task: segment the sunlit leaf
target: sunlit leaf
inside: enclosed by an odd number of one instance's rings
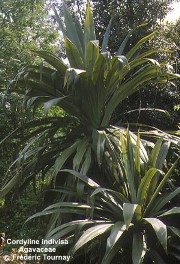
[[[134,233],[133,236],[132,253],[132,258],[133,264],[137,264],[144,263],[142,262],[147,250],[147,245],[145,240],[145,236],[140,233]]]
[[[107,224],[100,224],[96,226],[90,228],[86,230],[76,243],[72,249],[72,254],[73,254],[79,249],[85,245],[87,243],[91,241],[95,238],[101,235],[106,233],[107,232],[112,229],[113,224],[109,223],[105,223]]]
[[[173,208],[169,210],[164,213],[159,215],[158,217],[161,217],[174,214],[180,214],[180,207],[173,207]]]
[[[120,248],[117,245],[118,240],[120,239],[126,229],[126,225],[122,222],[118,221],[119,222],[116,222],[111,231],[110,235],[107,240],[106,251],[106,252],[103,259],[102,260],[102,264],[107,264],[111,263],[111,261],[117,252],[117,250]]]
[[[137,204],[124,203],[123,206],[123,211],[124,221],[126,225],[126,226],[127,231],[131,223],[136,210],[139,205]]]
[[[154,230],[158,239],[162,246],[165,250],[166,252],[167,250],[167,228],[165,224],[163,222],[156,218],[144,218],[152,227]]]

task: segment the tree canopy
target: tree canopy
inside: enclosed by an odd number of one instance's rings
[[[19,0],[15,1],[7,0],[2,0],[0,10],[0,20],[1,26],[0,37],[1,41],[0,46],[0,59],[1,67],[0,71],[1,83],[2,88],[2,82],[6,83],[11,80],[14,75],[19,71],[22,66],[30,62],[30,57],[26,53],[27,50],[32,49],[37,49],[41,48],[54,50],[58,48],[54,45],[57,40],[57,31],[54,30],[53,22],[49,19],[48,9],[44,0],[37,1],[27,0]]]

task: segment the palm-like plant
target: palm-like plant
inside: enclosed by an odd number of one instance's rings
[[[115,188],[108,188],[104,185],[100,185],[91,179],[78,172],[71,170],[65,170],[85,183],[88,187],[82,198],[82,203],[66,202],[59,202],[48,207],[43,211],[29,218],[31,219],[38,216],[61,213],[74,214],[76,220],[60,225],[53,229],[47,234],[46,239],[68,239],[70,250],[68,254],[71,254],[72,260],[79,255],[77,253],[90,256],[90,263],[101,263],[105,264],[114,263],[132,263],[134,264],[145,263],[142,261],[150,259],[156,263],[165,263],[163,256],[168,259],[167,264],[171,259],[173,264],[176,259],[171,255],[167,257],[168,251],[167,242],[173,236],[179,236],[179,229],[175,227],[177,223],[168,222],[167,216],[180,213],[180,207],[177,207],[172,201],[176,196],[180,194],[180,187],[170,191],[165,191],[164,187],[167,183],[178,161],[173,164],[170,169],[164,172],[164,164],[169,147],[168,142],[160,138],[149,155],[145,150],[145,154],[149,157],[144,164],[141,163],[140,148],[140,137],[138,136],[135,147],[133,145],[128,130],[125,137],[122,132],[120,142],[123,151],[122,156],[124,170],[123,170],[125,181],[123,185],[119,186],[119,191]],[[64,192],[64,189],[60,188],[56,191]],[[96,251],[98,246],[101,251]],[[72,196],[76,197],[76,192]],[[175,256],[179,259],[179,254]],[[88,200],[88,204],[84,202]],[[88,188],[91,191],[87,192]]]
[[[107,29],[104,38],[101,49],[96,39],[93,18],[90,8],[88,5],[85,19],[84,28],[81,27],[78,20],[74,20],[65,6],[64,10],[65,22],[65,28],[56,12],[56,16],[64,36],[64,43],[67,57],[69,64],[67,65],[54,55],[45,51],[30,51],[30,53],[39,56],[45,60],[45,66],[31,66],[24,69],[18,76],[17,89],[25,91],[27,107],[36,107],[43,103],[46,113],[53,105],[62,108],[65,112],[64,116],[45,118],[41,120],[29,122],[13,133],[18,134],[22,129],[25,133],[28,129],[28,134],[24,139],[30,141],[20,154],[16,162],[15,175],[1,190],[1,196],[5,195],[14,187],[24,187],[42,170],[47,171],[53,166],[53,178],[57,177],[59,172],[63,166],[68,166],[84,174],[99,168],[108,181],[113,183],[116,178],[120,179],[124,181],[122,172],[123,165],[119,155],[122,151],[119,141],[120,134],[125,128],[112,125],[111,118],[114,110],[124,99],[131,95],[149,82],[163,83],[178,76],[171,73],[163,72],[159,63],[153,59],[146,58],[158,51],[156,50],[150,50],[139,54],[140,47],[154,35],[154,32],[140,40],[126,55],[122,55],[127,42],[132,32],[129,32],[114,57],[107,50],[108,38],[110,31],[110,23]],[[147,162],[147,159],[142,142],[140,146],[141,163]],[[168,135],[160,131],[156,130],[153,136],[157,137],[162,134],[168,138]],[[130,133],[132,140],[132,144],[135,144],[136,138],[136,134]],[[78,189],[82,193],[83,187],[81,182],[78,182]],[[177,142],[177,137],[170,138]],[[107,177],[108,174],[112,175]]]
[[[54,117],[47,117],[27,123],[11,134],[21,135],[24,130],[24,140],[28,142],[13,165],[15,175],[6,182],[0,193],[1,198],[13,189],[24,188],[41,171],[51,174],[56,186],[61,186],[56,192],[60,194],[58,203],[51,205],[36,216],[45,215],[51,215],[50,228],[46,238],[67,238],[70,246],[73,242],[71,250],[72,256],[81,248],[85,246],[88,253],[98,245],[102,246],[102,255],[97,259],[93,251],[97,263],[109,263],[116,257],[123,261],[124,253],[129,245],[132,249],[132,263],[141,263],[145,255],[154,258],[159,257],[149,240],[150,228],[154,230],[154,234],[160,246],[167,251],[167,228],[162,219],[167,215],[179,212],[179,208],[167,209],[166,204],[180,192],[178,188],[169,193],[164,193],[164,186],[175,165],[164,175],[162,171],[169,144],[160,137],[177,143],[180,138],[171,136],[156,129],[150,132],[142,131],[145,136],[151,135],[152,141],[141,141],[139,135],[126,130],[126,128],[112,124],[112,115],[118,104],[149,82],[164,83],[179,76],[171,73],[164,72],[160,64],[156,60],[147,58],[158,50],[150,50],[139,54],[140,47],[154,35],[153,33],[143,38],[124,56],[123,52],[131,32],[125,38],[116,54],[113,56],[107,51],[108,37],[110,30],[110,23],[106,31],[101,50],[96,39],[92,14],[88,5],[85,22],[83,30],[78,21],[73,19],[68,10],[64,7],[65,23],[65,28],[56,12],[57,19],[64,35],[64,43],[67,57],[69,64],[67,65],[54,55],[45,51],[29,51],[45,60],[44,66],[31,66],[24,69],[18,76],[16,88],[25,91],[26,106],[36,108],[43,103],[46,113],[53,105],[64,110],[62,115]],[[145,144],[154,148],[149,157]],[[178,229],[167,227],[172,232],[178,235]],[[73,169],[62,173],[63,168]],[[160,138],[154,146],[154,138]],[[102,244],[105,240],[107,244],[105,248]],[[98,239],[102,235],[103,239]]]

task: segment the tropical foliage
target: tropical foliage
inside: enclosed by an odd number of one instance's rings
[[[126,129],[116,126],[112,126],[112,115],[117,106],[126,98],[149,82],[164,83],[178,76],[176,74],[165,72],[161,69],[161,65],[153,59],[146,58],[158,51],[156,50],[151,50],[138,55],[139,48],[155,34],[153,33],[143,38],[124,57],[123,51],[131,33],[128,34],[113,57],[107,50],[110,23],[107,29],[102,45],[101,52],[96,38],[93,19],[90,7],[88,7],[83,31],[77,19],[74,23],[72,17],[66,8],[64,8],[66,30],[56,12],[56,16],[64,35],[64,43],[69,64],[67,65],[54,55],[49,52],[43,51],[30,51],[31,54],[35,54],[45,59],[46,63],[51,64],[51,68],[41,64],[40,67],[34,66],[26,67],[18,76],[18,86],[15,86],[20,90],[26,88],[26,103],[27,107],[38,106],[44,102],[45,113],[53,106],[60,106],[66,113],[64,117],[46,118],[28,123],[22,129],[31,128],[31,133],[27,136],[32,139],[22,152],[16,162],[21,168],[21,174],[18,169],[16,174],[2,190],[0,195],[4,195],[16,185],[20,187],[34,177],[37,173],[43,169],[47,170],[54,165],[53,172],[54,179],[63,166],[70,162],[69,166],[86,174],[93,163],[98,163],[100,167],[105,164],[105,168],[113,172],[112,176],[121,173],[120,169],[121,165],[117,158],[120,150],[118,142],[120,132]],[[153,135],[154,136],[163,135],[157,129]],[[141,151],[142,160],[144,159],[143,148]],[[109,152],[109,158],[104,153]],[[118,168],[113,167],[115,162]],[[32,150],[36,141],[36,147]],[[132,134],[132,137],[136,138],[136,136]],[[22,131],[19,128],[17,132]],[[174,141],[177,141],[174,136]]]
[[[28,186],[31,181],[35,181],[39,174],[48,176],[50,186],[56,186],[53,192],[57,193],[57,203],[52,204],[43,211],[34,216],[51,215],[47,238],[57,238],[66,237],[72,247],[70,252],[73,256],[79,249],[85,245],[85,251],[92,262],[91,252],[92,250],[96,263],[111,263],[116,257],[125,263],[124,254],[128,248],[132,248],[132,255],[130,259],[135,263],[141,263],[145,257],[156,258],[161,258],[161,252],[167,252],[167,227],[170,236],[177,235],[179,231],[174,227],[169,226],[163,220],[167,215],[179,213],[179,208],[169,203],[180,191],[174,187],[170,192],[164,190],[170,190],[168,180],[177,162],[163,174],[165,161],[170,142],[174,144],[179,144],[179,138],[154,128],[148,128],[139,124],[113,124],[113,114],[117,106],[134,93],[151,82],[164,84],[180,76],[166,70],[164,65],[149,57],[154,55],[159,50],[153,49],[144,52],[140,51],[143,45],[154,36],[154,32],[142,38],[125,55],[125,48],[133,30],[129,32],[114,55],[107,51],[111,22],[108,26],[101,46],[96,38],[93,17],[88,5],[83,29],[78,20],[74,18],[64,6],[64,24],[55,9],[56,17],[64,37],[64,43],[68,64],[64,62],[52,53],[42,50],[30,50],[28,54],[37,56],[45,60],[39,66],[33,65],[25,67],[18,75],[11,88],[14,92],[25,93],[25,100],[24,104],[27,109],[36,109],[43,106],[46,117],[28,122],[6,137],[4,141],[11,137],[19,137],[23,134],[23,140],[27,143],[16,160],[9,169],[5,183],[0,193],[0,197],[6,196],[9,192],[22,190]],[[153,229],[157,244],[157,248],[153,245],[149,236]],[[98,260],[94,251],[97,245],[103,248]],[[53,116],[47,114],[54,108],[59,109],[59,115]],[[105,248],[104,240],[108,243]],[[132,129],[130,132],[128,126]]]
[[[83,255],[89,255],[92,263],[107,263],[123,263],[142,263],[144,258],[147,262],[149,258],[158,263],[165,263],[162,259],[167,258],[167,242],[175,235],[179,236],[179,231],[176,227],[176,222],[168,224],[168,216],[180,213],[180,208],[175,206],[172,201],[180,192],[180,188],[176,188],[170,191],[165,191],[163,187],[167,185],[173,171],[178,161],[178,159],[167,172],[164,172],[163,166],[169,149],[169,143],[161,138],[158,140],[150,154],[145,151],[146,161],[142,162],[140,155],[140,139],[138,135],[135,147],[132,143],[128,129],[125,136],[121,132],[120,141],[122,148],[123,175],[124,179],[123,184],[119,184],[120,178],[115,180],[116,184],[109,188],[104,183],[99,184],[86,176],[76,171],[68,170],[64,170],[82,181],[86,184],[86,191],[83,196],[81,203],[69,202],[60,202],[53,204],[30,218],[51,214],[57,214],[63,212],[70,214],[74,214],[76,220],[68,222],[53,229],[47,234],[46,239],[68,239],[70,243],[70,249],[69,254],[73,257],[78,257],[77,251],[82,255],[82,247],[84,250]],[[172,254],[166,263],[170,261],[177,261]],[[64,188],[58,187],[57,192],[64,192]],[[75,200],[77,195],[74,189],[72,196]],[[101,252],[97,251],[97,247],[101,248]],[[131,248],[132,253],[128,252]]]

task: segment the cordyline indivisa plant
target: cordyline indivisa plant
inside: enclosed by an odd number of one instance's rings
[[[66,7],[64,7],[64,24],[55,9],[56,17],[64,37],[64,45],[68,62],[67,65],[52,53],[45,51],[29,51],[30,54],[38,56],[44,60],[43,65],[26,67],[18,75],[15,87],[16,91],[25,93],[25,104],[27,108],[36,108],[44,104],[45,114],[54,106],[64,110],[59,116],[43,118],[25,123],[23,127],[16,130],[8,137],[25,133],[27,143],[12,167],[14,174],[1,190],[0,196],[4,197],[9,191],[25,188],[42,171],[50,177],[54,183],[58,201],[29,219],[43,215],[51,215],[49,229],[46,238],[64,238],[69,240],[69,246],[62,250],[69,250],[73,260],[87,255],[88,263],[118,263],[143,263],[144,259],[163,260],[162,254],[167,254],[167,230],[170,236],[179,235],[179,230],[175,227],[168,225],[162,221],[167,215],[179,213],[179,208],[175,206],[171,207],[171,201],[179,192],[179,188],[164,192],[164,186],[168,181],[177,162],[167,171],[163,172],[164,166],[170,143],[178,144],[179,138],[156,129],[146,130],[138,123],[139,131],[131,131],[126,127],[112,123],[112,116],[116,108],[125,99],[149,83],[164,83],[180,76],[162,70],[163,65],[159,64],[156,60],[148,57],[157,53],[158,49],[150,49],[144,52],[140,52],[141,46],[154,36],[154,32],[144,37],[124,55],[124,51],[127,43],[134,30],[128,33],[115,55],[107,51],[109,34],[111,30],[111,21],[107,27],[101,47],[96,39],[92,13],[89,4],[87,7],[84,26],[80,25],[79,21],[71,15]],[[156,239],[152,244],[151,239]],[[97,252],[97,247],[102,249]]]

